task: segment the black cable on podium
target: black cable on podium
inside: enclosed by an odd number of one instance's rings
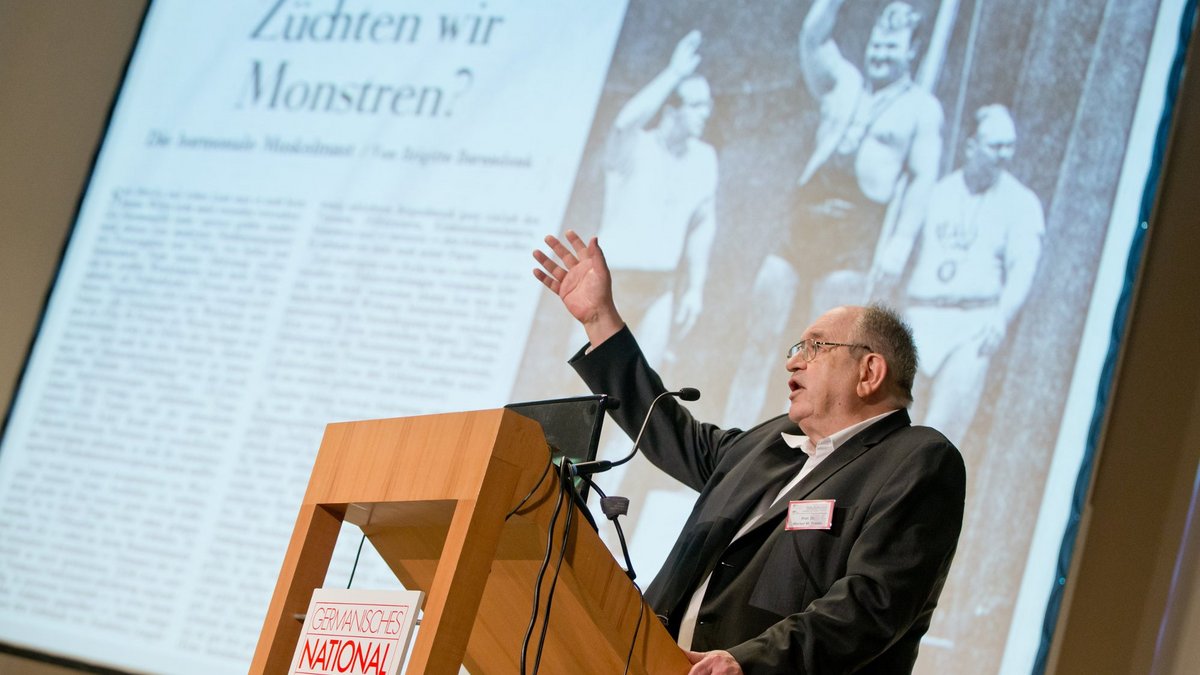
[[[552,554],[555,527],[566,496],[566,489],[560,479],[558,495],[548,528],[546,550],[535,581],[530,619],[522,641],[520,659],[520,671],[522,675],[527,675],[527,653],[529,645],[539,612],[542,582]],[[538,672],[536,663],[533,673]],[[569,508],[568,515],[572,512]],[[538,656],[540,660],[540,650]]]
[[[534,664],[533,671],[534,675],[538,672],[548,626],[549,618],[553,602],[554,593],[564,559],[571,527],[576,509],[572,507],[573,503],[568,503],[566,517],[560,543],[560,551],[548,592]],[[560,467],[559,477],[560,481],[560,495],[568,495],[573,502],[577,497],[571,477],[570,464],[569,460],[564,459]],[[548,537],[552,538],[553,532],[552,527]]]
[[[627,498],[617,496],[609,497],[602,490],[590,477],[585,476],[585,479],[601,498],[601,507],[604,514],[613,524],[617,533],[622,553],[626,563],[626,574],[637,591],[639,596],[638,617],[633,635],[625,662],[624,675],[627,675],[640,629],[645,608],[643,591],[635,581],[636,574],[633,568],[629,551],[623,531],[618,519],[622,515],[627,515],[629,502]]]
[[[547,462],[537,482],[525,496],[520,501],[516,506],[506,514],[505,519],[506,521],[514,515],[528,502],[541,486],[549,472],[550,469],[553,464],[553,457],[552,453],[548,453],[548,457]]]

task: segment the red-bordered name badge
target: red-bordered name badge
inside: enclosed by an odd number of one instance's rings
[[[785,530],[831,530],[835,500],[829,500],[811,500],[789,501]]]

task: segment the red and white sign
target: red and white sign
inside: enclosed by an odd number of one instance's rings
[[[410,642],[423,594],[418,591],[393,591],[345,589],[315,589],[288,675],[398,675]]]

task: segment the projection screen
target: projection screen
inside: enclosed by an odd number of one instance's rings
[[[918,672],[1028,673],[1033,663],[1132,240],[1182,13],[1183,0],[910,0],[911,12],[882,1],[734,3],[721,0],[442,0],[157,0],[149,8],[5,426],[0,453],[0,643],[119,670],[182,673],[245,672],[324,427],[327,422],[498,407],[508,402],[584,393],[564,360],[584,343],[559,305],[530,275],[530,252],[547,232],[599,233],[612,262],[619,306],[668,385],[700,388],[697,417],[743,428],[786,409],[784,353],[814,315],[837,304],[885,300],[914,324],[923,362],[914,418],[942,428],[963,450],[970,476],[965,533],[939,610],[921,651]],[[643,579],[658,568],[695,495],[637,459],[599,484],[634,501],[625,525]],[[891,67],[899,77],[854,114],[843,114],[826,84],[838,81],[852,101]],[[898,55],[865,57],[880,16],[903,33]],[[345,586],[359,536],[346,530],[328,581]],[[394,584],[377,559],[355,573],[356,588]],[[629,440],[609,434],[601,456],[624,454]],[[816,36],[814,12],[829,10],[833,29]]]

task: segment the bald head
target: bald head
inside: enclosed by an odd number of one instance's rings
[[[997,103],[979,108],[974,117],[974,132],[968,139],[966,143],[963,169],[964,179],[969,190],[975,194],[991,188],[999,179],[1002,172],[1008,169],[1014,154],[1017,133],[1014,120],[1006,107]]]

